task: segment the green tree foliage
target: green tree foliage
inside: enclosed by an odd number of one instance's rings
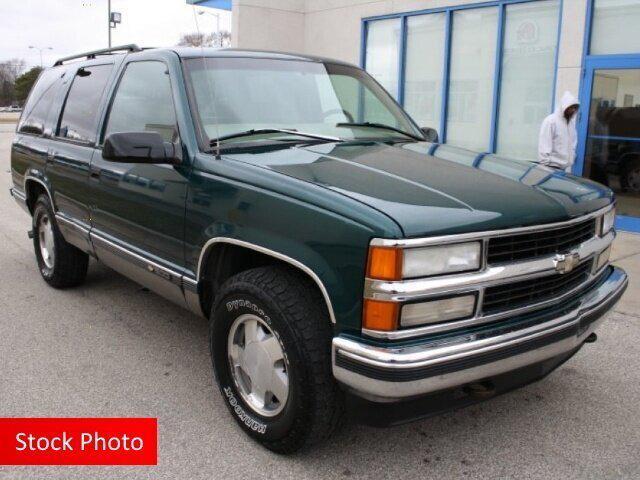
[[[34,67],[29,70],[23,74],[17,77],[15,81],[15,95],[17,100],[21,103],[25,101],[32,87],[39,75],[42,70],[42,67]]]
[[[16,78],[25,68],[25,60],[14,58],[7,61],[0,62],[0,106],[8,106],[15,102],[14,82]]]

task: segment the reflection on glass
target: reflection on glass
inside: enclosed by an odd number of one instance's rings
[[[590,54],[611,54],[634,53],[640,52],[640,36],[639,32],[640,18],[640,2],[636,0],[595,0],[594,5]]]
[[[583,175],[608,186],[616,192],[618,199],[618,213],[622,215],[640,216],[640,69],[618,69],[616,70],[597,70],[594,74],[589,114],[588,134]]]
[[[508,157],[535,160],[537,152],[538,133],[544,117],[550,113],[554,76],[549,73],[554,71],[559,13],[559,0],[547,0],[506,6],[501,82],[497,142],[497,153]]]
[[[398,68],[400,33],[400,19],[389,19],[370,22],[367,28],[366,69],[392,96],[397,97],[398,89]]]
[[[440,123],[442,82],[444,63],[445,24],[446,18],[445,13],[438,13],[407,18],[407,41],[405,76],[405,83],[404,106],[419,126],[439,129]]]
[[[491,7],[457,11],[453,15],[453,26],[451,44],[451,56],[447,127],[447,142],[459,146],[480,151],[488,151],[493,101],[498,9]]]

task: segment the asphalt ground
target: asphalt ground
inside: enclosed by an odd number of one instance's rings
[[[378,429],[347,423],[328,443],[290,457],[274,455],[245,436],[229,415],[213,383],[208,351],[206,322],[97,263],[92,263],[86,283],[81,287],[64,291],[51,290],[38,275],[31,242],[26,236],[31,221],[8,194],[10,179],[9,147],[15,126],[7,124],[0,126],[0,416],[150,416],[159,418],[159,465],[152,467],[0,467],[0,479],[206,479],[311,479],[542,478],[640,478],[640,284],[640,237],[624,233],[617,239],[613,257],[631,273],[631,286],[613,314],[598,332],[599,342],[584,347],[576,356],[544,380],[490,401],[448,414],[389,429]]]

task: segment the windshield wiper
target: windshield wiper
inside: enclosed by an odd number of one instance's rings
[[[221,142],[230,139],[238,138],[256,135],[274,133],[285,133],[302,137],[335,142],[340,142],[344,141],[341,138],[302,132],[296,130],[269,128],[263,128],[259,129],[252,129],[244,131],[221,136],[210,140],[210,146],[212,147],[216,146]]]
[[[365,127],[381,129],[392,131],[399,133],[419,141],[425,141],[425,139],[416,135],[410,133],[395,127],[388,125],[380,123],[368,122],[341,122],[336,124],[336,127]]]

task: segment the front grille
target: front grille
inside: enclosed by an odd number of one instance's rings
[[[490,287],[485,290],[483,302],[483,315],[489,315],[541,302],[559,297],[577,287],[588,279],[592,261],[586,261],[567,274],[556,274]]]
[[[586,221],[567,226],[549,230],[528,232],[529,233],[490,238],[488,248],[488,263],[492,264],[533,258],[546,255],[565,252],[577,246],[583,242],[595,236],[596,220],[592,219]]]

